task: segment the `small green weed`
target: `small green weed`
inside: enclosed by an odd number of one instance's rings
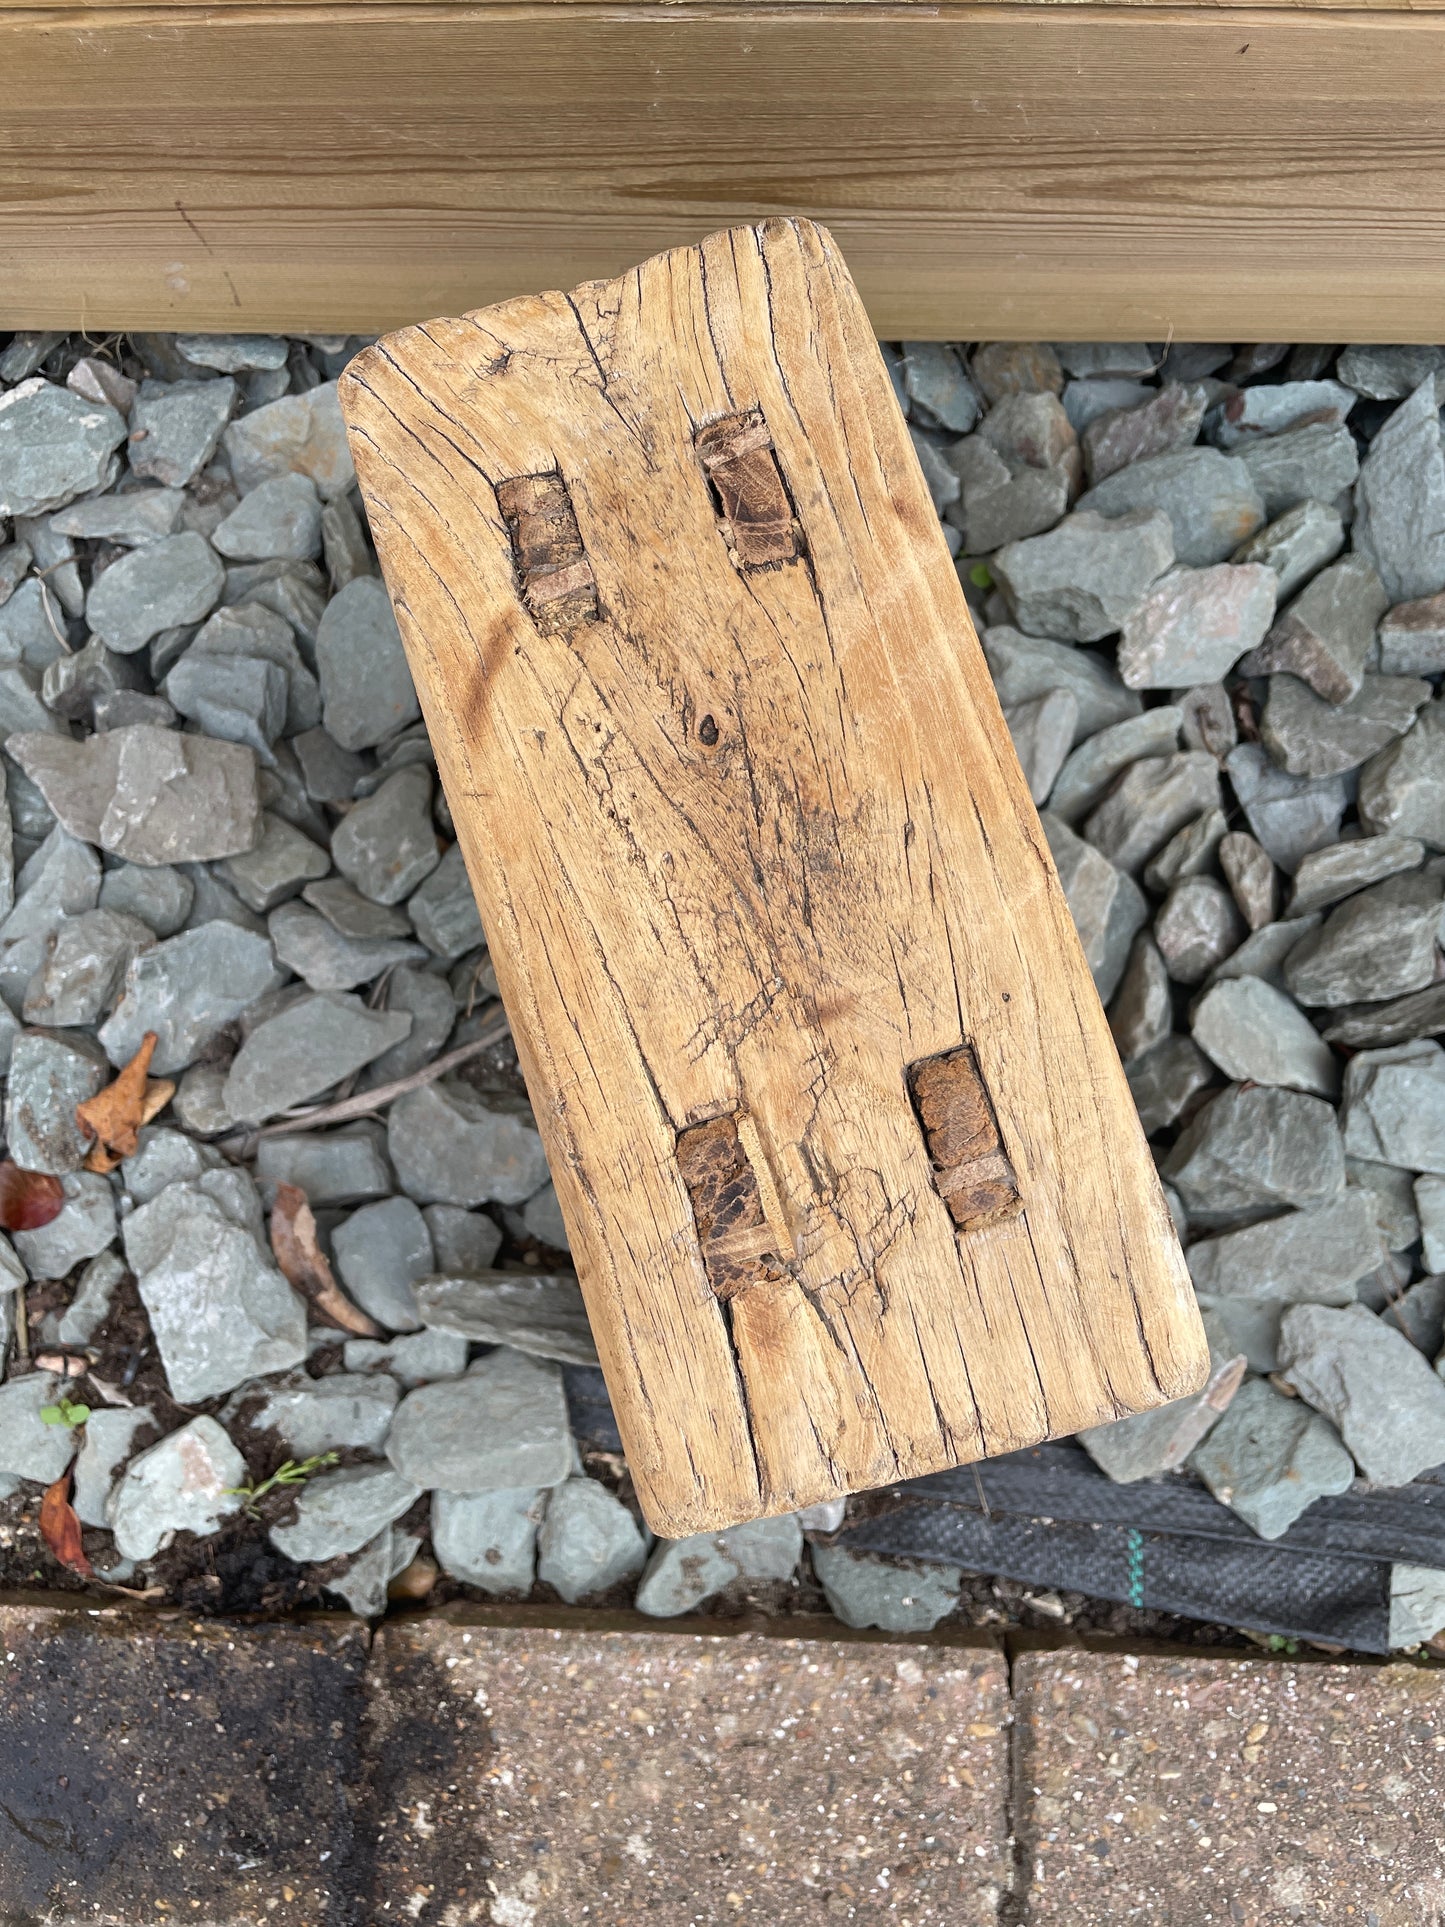
[[[57,1402],[40,1408],[39,1416],[43,1422],[49,1425],[60,1425],[73,1429],[84,1425],[91,1415],[92,1407],[82,1402],[73,1401],[63,1394]]]
[[[259,1483],[225,1489],[227,1495],[240,1497],[249,1516],[256,1518],[259,1501],[274,1489],[302,1484],[316,1473],[338,1463],[339,1453],[334,1450],[320,1454],[314,1455],[302,1461],[287,1460],[268,1477]]]

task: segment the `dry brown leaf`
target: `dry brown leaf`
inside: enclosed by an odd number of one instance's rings
[[[157,1033],[147,1032],[137,1053],[104,1090],[75,1108],[79,1126],[96,1140],[85,1160],[86,1170],[106,1174],[138,1150],[138,1131],[161,1111],[174,1095],[176,1086],[171,1079],[148,1079],[148,1068],[157,1043]]]
[[[60,1179],[53,1175],[23,1169],[7,1158],[0,1162],[0,1227],[7,1231],[34,1230],[49,1224],[58,1216],[64,1205],[64,1191]]]
[[[314,1216],[303,1190],[285,1182],[278,1184],[270,1224],[271,1245],[279,1268],[291,1284],[305,1295],[327,1321],[357,1335],[374,1338],[385,1337],[384,1330],[348,1299],[337,1283],[318,1241]]]
[[[69,1499],[72,1475],[68,1470],[44,1492],[39,1513],[39,1528],[45,1541],[62,1566],[83,1578],[93,1578],[93,1570],[82,1544],[80,1523]]]

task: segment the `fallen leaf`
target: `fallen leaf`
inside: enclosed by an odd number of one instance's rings
[[[42,1536],[62,1566],[83,1578],[93,1578],[93,1568],[82,1546],[81,1525],[69,1499],[72,1475],[69,1469],[44,1492],[39,1513],[39,1525]]]
[[[34,1230],[49,1224],[59,1215],[65,1201],[62,1183],[57,1176],[22,1169],[8,1158],[0,1162],[0,1227],[7,1231]]]
[[[356,1335],[375,1338],[386,1336],[383,1329],[348,1299],[337,1283],[318,1241],[314,1216],[305,1194],[297,1185],[278,1183],[270,1224],[271,1245],[279,1268],[290,1283],[308,1297],[316,1310],[330,1322]]]
[[[138,1131],[164,1108],[176,1092],[173,1080],[148,1078],[148,1068],[157,1043],[157,1033],[147,1032],[137,1053],[104,1090],[75,1108],[79,1126],[96,1140],[85,1160],[86,1170],[106,1174],[138,1150]]]

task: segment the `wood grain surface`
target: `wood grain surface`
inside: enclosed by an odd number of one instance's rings
[[[846,250],[876,330],[886,337],[1445,341],[1445,20],[1432,11],[1163,6],[574,4],[262,6],[0,11],[0,325],[374,331],[623,270],[634,260],[740,220],[803,212],[828,222]]]
[[[354,360],[341,391],[363,490],[548,1153],[633,1477],[653,1528],[671,1538],[1023,1446],[1195,1390],[1208,1368],[1198,1313],[1152,1161],[868,319],[826,230],[778,220],[663,255],[625,277],[405,330]]]

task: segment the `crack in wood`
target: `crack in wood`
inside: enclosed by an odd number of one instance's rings
[[[934,1183],[959,1228],[965,1231],[1013,1215],[1022,1205],[1015,1173],[1002,1141],[996,1115],[972,1048],[966,1046],[911,1066],[908,1074],[910,1093],[934,1168]]]
[[[508,529],[514,561],[528,610],[540,632],[548,634],[569,630],[598,617],[598,598],[592,568],[585,554],[570,497],[561,475],[555,472],[506,479],[496,486],[497,500]]]
[[[758,1176],[744,1146],[735,1116],[725,1115],[685,1128],[677,1138],[676,1157],[692,1208],[709,1284],[717,1297],[725,1302],[754,1285],[780,1283],[792,1275],[779,1250],[780,1237],[768,1222]]]
[[[761,410],[751,409],[725,416],[697,430],[695,448],[721,508],[721,530],[739,566],[746,568],[766,567],[794,559],[802,553],[801,533]]]

